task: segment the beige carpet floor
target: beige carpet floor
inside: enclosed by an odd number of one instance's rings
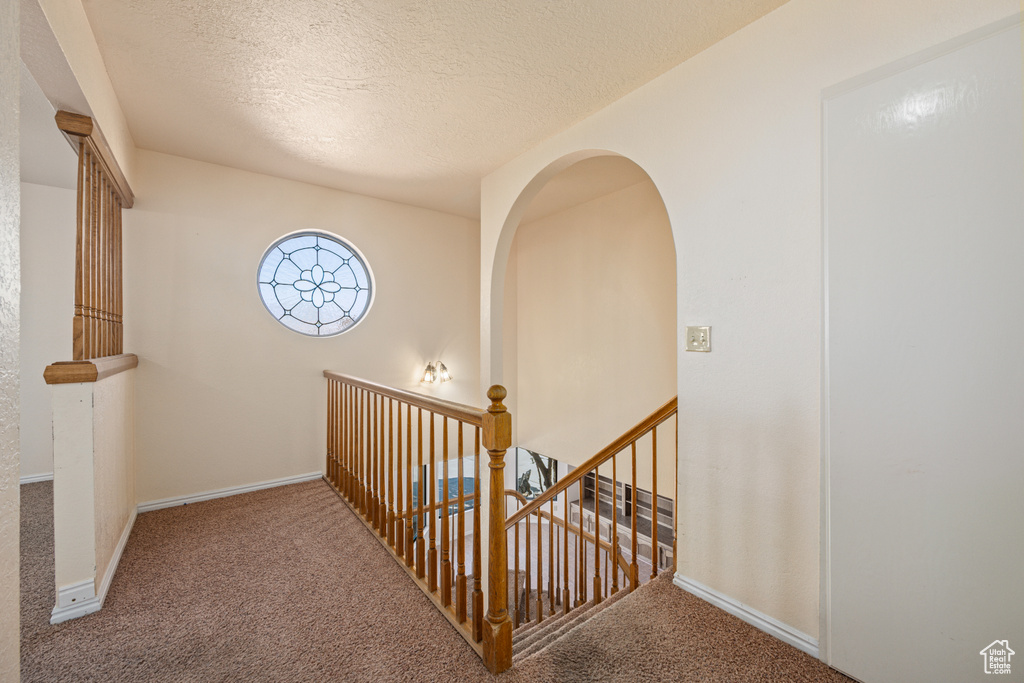
[[[182,682],[233,681],[494,681],[471,649],[326,484],[316,481],[140,514],[101,612],[55,626],[47,623],[54,600],[53,569],[52,485],[45,483],[22,486],[22,681]],[[524,661],[498,681],[536,681],[849,681],[819,662],[673,586],[669,581],[655,582],[573,630],[571,635]]]

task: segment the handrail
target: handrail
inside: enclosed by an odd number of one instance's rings
[[[579,466],[555,485],[545,491],[527,505],[508,517],[504,528],[508,529],[536,510],[585,476],[648,432],[656,427],[677,412],[678,396],[673,398],[610,444]]]
[[[469,406],[379,384],[333,371],[323,370],[324,378],[337,380],[391,398],[443,415],[457,419],[473,426],[482,426],[482,417],[488,410]]]
[[[432,504],[428,504],[398,513],[394,513],[394,519],[406,519],[410,517],[417,517],[425,513],[429,513],[442,508],[446,505],[450,507],[458,505],[457,498],[452,497],[447,501],[438,501]],[[468,497],[466,500],[469,501]]]
[[[132,208],[134,204],[134,195],[118,163],[98,126],[91,117],[61,110],[56,113],[55,118],[57,126],[67,137],[73,148],[78,151],[80,144],[79,140],[83,141],[96,156],[106,172],[124,208]]]
[[[95,382],[105,378],[138,367],[138,357],[134,354],[120,354],[87,360],[67,361],[60,361],[53,363],[46,367],[43,374],[46,384],[83,383]]]
[[[505,489],[505,495],[514,497],[521,502],[523,506],[529,505],[529,501],[522,494],[517,491],[513,489]]]

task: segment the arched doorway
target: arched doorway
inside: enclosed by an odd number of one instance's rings
[[[633,160],[607,153],[592,153],[584,158],[565,158],[547,167],[520,193],[506,225],[508,243],[500,285],[500,338],[502,381],[509,389],[515,444],[550,456],[571,467],[584,461],[676,394],[676,259],[672,232],[665,206],[651,178]],[[668,492],[675,488],[675,461],[659,462],[659,489]]]

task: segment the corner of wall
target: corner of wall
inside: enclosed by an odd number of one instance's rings
[[[19,154],[20,118],[20,10],[18,2],[0,3],[0,615],[0,679],[17,681],[19,676],[20,644],[19,621],[20,607],[20,491],[19,487],[20,359],[19,345],[20,327],[20,159]]]

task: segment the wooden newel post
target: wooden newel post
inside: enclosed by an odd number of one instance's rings
[[[482,421],[483,446],[488,451],[490,474],[488,579],[488,608],[485,618],[483,638],[484,661],[490,672],[497,674],[510,668],[512,656],[512,624],[508,614],[507,577],[508,573],[507,550],[507,539],[505,531],[504,457],[511,444],[511,416],[501,402],[507,395],[506,389],[498,384],[488,390],[487,395],[491,403]]]

